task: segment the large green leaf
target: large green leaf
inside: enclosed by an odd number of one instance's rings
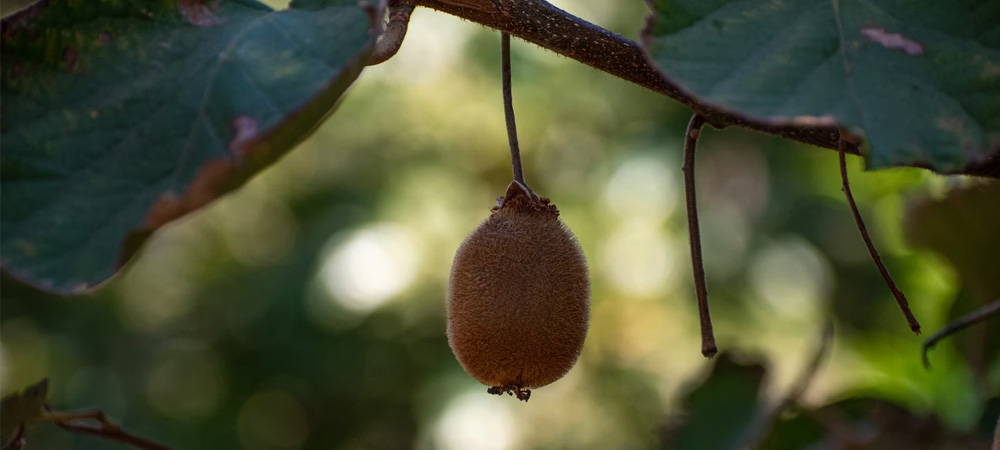
[[[644,44],[652,62],[668,78],[709,104],[760,120],[782,123],[840,125],[867,138],[869,147],[867,158],[869,168],[903,165],[927,166],[941,172],[959,171],[966,165],[981,163],[1000,153],[1000,2],[993,0],[917,1],[906,0],[653,0],[654,15],[644,34]]]
[[[22,280],[59,293],[80,293],[116,273],[152,231],[238,186],[295,145],[320,122],[363,68],[376,38],[370,26],[375,13],[355,0],[312,0],[293,3],[290,10],[276,11],[252,0],[144,0],[45,0],[2,21],[2,154],[0,158],[2,241],[2,268]]]

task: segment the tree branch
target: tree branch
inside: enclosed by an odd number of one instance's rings
[[[647,60],[643,50],[637,43],[572,15],[542,0],[402,0],[399,2],[435,9],[509,34],[676,100],[689,107],[715,127],[739,126],[830,149],[837,149],[839,135],[837,127],[825,126],[775,125],[748,119],[706,105],[668,81]],[[859,154],[858,146],[852,145],[847,149],[848,153]]]
[[[706,122],[719,129],[729,126],[737,126],[832,150],[838,150],[839,131],[836,126],[778,125],[766,121],[752,119],[707,105],[672,83],[649,62],[642,47],[633,41],[590,23],[552,5],[544,0],[393,0],[393,3],[426,7],[450,14],[511,35],[678,101],[703,117]],[[1000,178],[1000,151],[985,160],[971,163],[955,173]],[[846,153],[861,155],[858,143],[850,142],[845,149]]]

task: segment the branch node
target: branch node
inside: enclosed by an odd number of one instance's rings
[[[408,23],[414,8],[411,4],[397,4],[395,3],[389,6],[388,11],[389,19],[384,31],[378,39],[374,49],[367,65],[371,66],[383,63],[394,56],[398,51],[402,44],[408,29]]]

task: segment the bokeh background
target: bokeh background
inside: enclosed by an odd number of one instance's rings
[[[127,429],[182,449],[458,449],[659,448],[666,425],[681,412],[681,398],[705,377],[713,363],[700,356],[697,312],[693,293],[680,168],[682,136],[689,112],[673,101],[521,41],[513,44],[514,95],[527,182],[557,205],[588,257],[592,283],[592,319],[586,344],[577,366],[562,380],[534,392],[529,403],[493,396],[464,372],[450,352],[445,335],[445,296],[452,255],[462,240],[486,215],[511,178],[499,81],[499,33],[431,10],[417,9],[401,52],[383,65],[367,68],[332,117],[296,150],[237,191],[157,233],[126,271],[92,295],[58,299],[3,278],[0,317],[0,387],[5,395],[48,376],[55,410],[100,407]],[[806,362],[825,323],[832,320],[837,331],[830,356],[803,398],[816,407],[858,395],[880,397],[962,433],[980,428],[987,399],[1000,391],[1000,365],[995,356],[970,366],[964,347],[946,341],[931,353],[932,371],[920,365],[921,338],[911,333],[861,241],[842,194],[836,153],[739,130],[704,132],[697,166],[705,263],[719,348],[738,357],[763,362],[767,370],[763,402],[780,398]],[[978,303],[947,258],[906,241],[907,205],[922,198],[936,198],[971,181],[910,168],[864,173],[859,157],[848,160],[854,193],[882,255],[927,333]],[[628,37],[636,38],[648,12],[643,1],[561,0],[553,4]],[[121,445],[68,434],[50,426],[34,426],[28,434],[29,449],[115,449]]]

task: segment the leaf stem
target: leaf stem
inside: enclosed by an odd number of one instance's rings
[[[941,340],[955,333],[1000,313],[1000,298],[993,302],[983,306],[978,309],[951,322],[944,328],[928,338],[923,344],[922,355],[922,360],[925,367],[930,370],[930,364],[928,358],[928,351],[936,345]]]
[[[838,147],[841,177],[842,177],[842,190],[845,194],[858,229],[867,247],[871,257],[881,273],[904,315],[911,330],[920,335],[920,326],[910,309],[904,294],[899,290],[884,264],[870,237],[851,192],[848,179],[845,154],[849,145],[846,139],[846,131],[841,129]]]
[[[718,351],[715,341],[709,309],[706,283],[701,248],[695,182],[695,152],[699,136],[706,119],[695,111],[690,120],[685,135],[683,174],[684,178],[690,246],[693,273],[699,311],[702,345],[702,354],[708,358],[712,358]]]
[[[510,148],[513,179],[518,182],[527,187],[524,177],[516,128],[515,117],[512,102],[511,73],[510,56],[510,34],[506,32],[501,32],[502,86],[504,107],[509,146]]]

